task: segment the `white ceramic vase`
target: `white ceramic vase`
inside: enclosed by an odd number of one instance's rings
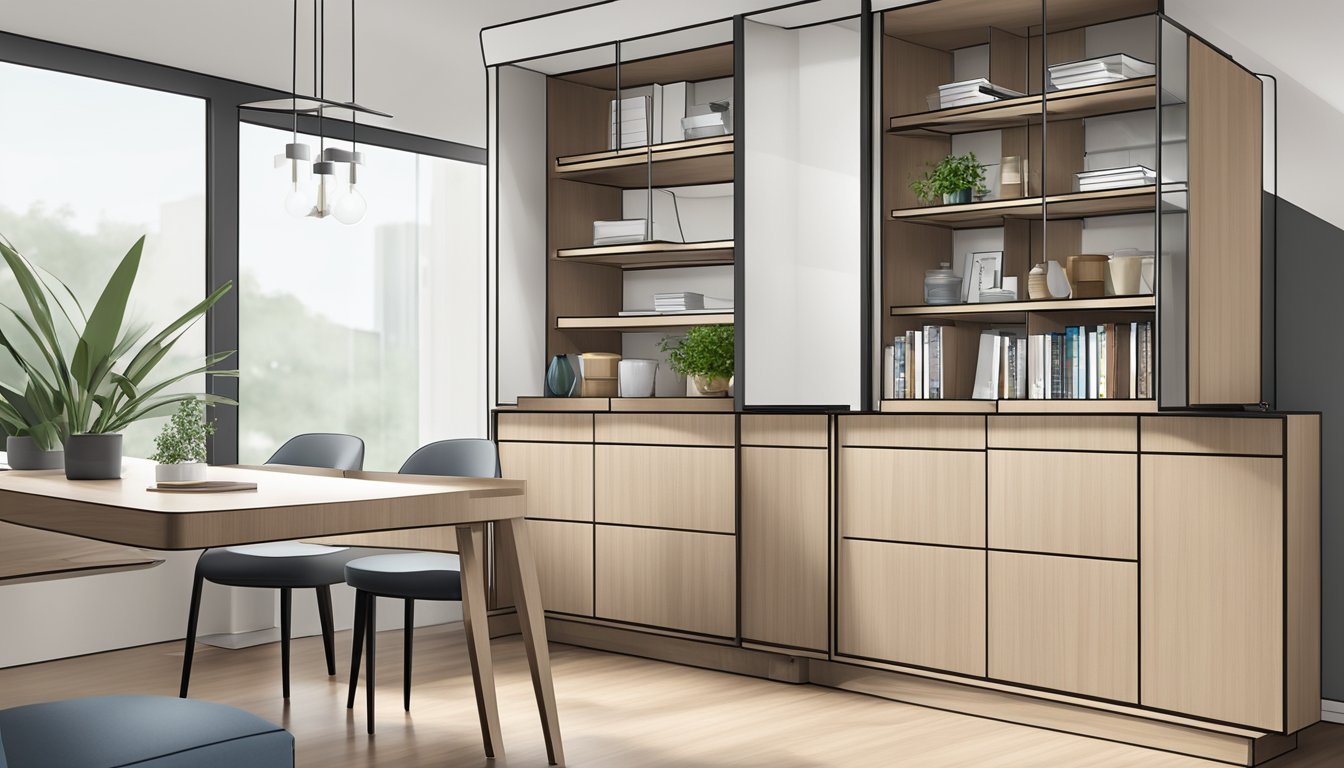
[[[618,362],[619,388],[619,397],[650,397],[654,396],[655,378],[658,365],[657,360],[641,359],[623,359]]]
[[[166,464],[158,464],[155,468],[155,478],[157,483],[183,483],[202,482],[206,480],[206,464],[202,462],[188,462],[190,463]]]

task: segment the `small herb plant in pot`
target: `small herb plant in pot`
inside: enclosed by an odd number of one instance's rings
[[[207,438],[215,432],[215,424],[205,421],[202,404],[195,399],[182,402],[155,440],[155,453],[150,458],[157,462],[155,473],[157,483],[180,483],[201,482],[206,479]]]
[[[923,177],[911,181],[910,188],[922,201],[934,203],[941,199],[944,204],[970,203],[973,196],[986,194],[989,189],[985,186],[986,172],[972,151],[964,155],[949,155],[937,163],[928,163],[929,169]]]
[[[684,337],[664,337],[659,344],[660,350],[666,353],[669,365],[676,373],[690,377],[696,389],[701,395],[722,396],[727,394],[730,380],[734,373],[735,355],[734,348],[735,338],[734,327],[729,325],[709,325],[692,327]]]

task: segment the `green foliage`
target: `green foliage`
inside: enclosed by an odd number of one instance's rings
[[[91,314],[86,314],[72,290],[60,279],[41,273],[5,239],[0,236],[0,254],[17,284],[28,311],[23,313],[0,301],[0,314],[11,318],[23,332],[13,339],[0,332],[0,343],[27,379],[21,396],[17,387],[0,386],[0,421],[44,441],[74,434],[119,432],[137,421],[163,415],[184,401],[198,400],[211,404],[237,404],[230,399],[207,394],[163,392],[171,386],[196,375],[236,376],[238,372],[213,369],[234,353],[224,352],[206,356],[203,365],[150,383],[148,378],[178,342],[232,286],[228,282],[141,345],[149,329],[146,325],[126,323],[126,307],[137,276],[145,237],[141,237],[124,256],[102,290]],[[76,339],[72,354],[67,354],[71,332]]]
[[[204,419],[203,407],[199,401],[193,399],[182,402],[155,440],[155,452],[150,458],[160,464],[175,464],[197,462],[205,462],[207,455],[207,438],[215,432],[215,424]]]
[[[734,375],[735,354],[734,349],[735,338],[734,327],[729,325],[693,326],[684,337],[665,337],[660,341],[659,349],[667,354],[669,363],[674,371],[682,375],[706,377],[712,379],[728,379]]]
[[[975,194],[985,194],[988,190],[984,183],[986,181],[985,166],[981,165],[973,152],[963,155],[949,155],[936,164],[932,162],[927,163],[930,170],[923,177],[910,181],[910,189],[921,199],[928,202],[935,202],[941,199],[943,195],[956,193],[966,189],[973,189]]]

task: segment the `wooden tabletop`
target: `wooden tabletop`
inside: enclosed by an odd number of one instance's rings
[[[158,493],[148,490],[154,483],[152,462],[126,459],[122,479],[105,481],[67,481],[62,471],[0,472],[0,521],[129,546],[163,550],[197,549],[256,542],[483,522],[522,517],[523,480],[415,478],[377,473],[352,473],[350,477],[233,467],[209,467],[208,479],[257,483],[257,490],[226,493]]]

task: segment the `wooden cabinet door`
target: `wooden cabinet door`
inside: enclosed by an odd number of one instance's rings
[[[828,646],[829,492],[828,452],[823,449],[801,448],[747,447],[741,448],[741,522],[742,636],[746,640],[825,652]]]
[[[1144,455],[1141,465],[1140,587],[1142,704],[1272,731],[1281,730],[1284,713],[1284,657],[1283,466],[1282,459],[1191,455]]]
[[[554,520],[592,521],[593,517],[593,445],[578,443],[519,443],[501,442],[499,446],[501,474],[505,477],[526,480],[525,501],[527,517]]]
[[[986,551],[953,547],[925,546],[846,539],[841,546],[838,579],[837,645],[839,653],[978,676],[985,675]]]
[[[596,530],[595,577],[596,617],[721,637],[736,637],[736,545],[735,536],[619,526],[597,525]]]

